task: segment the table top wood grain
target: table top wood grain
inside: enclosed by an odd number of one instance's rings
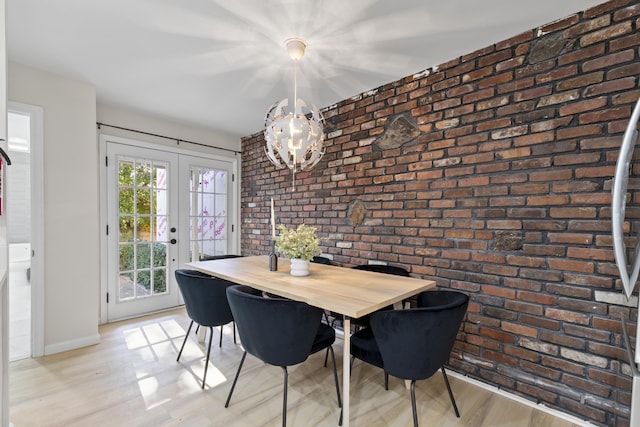
[[[406,277],[315,263],[310,263],[310,276],[298,277],[289,274],[290,265],[289,260],[280,258],[278,262],[278,271],[269,271],[269,261],[267,256],[249,256],[187,263],[188,267],[237,283],[247,285],[260,290],[288,298],[300,301],[353,318],[358,318],[427,290],[435,287],[435,281],[410,277]]]

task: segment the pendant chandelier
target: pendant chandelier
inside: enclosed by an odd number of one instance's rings
[[[264,135],[266,143],[265,152],[269,160],[279,169],[286,167],[292,170],[293,189],[295,190],[295,172],[309,169],[316,165],[324,154],[323,116],[314,104],[309,109],[303,100],[297,98],[297,63],[304,56],[306,44],[303,40],[295,38],[285,41],[289,56],[294,60],[294,87],[293,110],[289,106],[289,99],[286,98],[273,104],[267,112],[265,119],[265,130]]]

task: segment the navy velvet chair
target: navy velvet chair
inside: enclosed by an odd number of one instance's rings
[[[410,276],[409,272],[405,269],[401,267],[388,265],[374,264],[366,264],[362,265],[358,265],[353,267],[355,269],[362,270],[407,277],[411,277]],[[357,328],[368,327],[370,323],[371,314],[359,318],[353,319],[351,323]],[[380,310],[392,310],[394,306],[388,306]]]
[[[311,262],[328,265],[334,265],[334,263],[328,258],[320,256],[314,256],[311,261]]]
[[[385,373],[385,387],[388,388],[388,374],[411,382],[411,398],[414,426],[418,427],[418,421],[415,397],[415,381],[431,377],[439,369],[442,373],[456,416],[460,416],[444,367],[448,359],[467,308],[469,299],[467,295],[456,291],[439,290],[420,293],[418,300],[418,308],[403,310],[380,311],[373,314],[370,320],[370,328],[364,328],[351,336],[351,355],[356,358],[383,369]]]
[[[226,288],[234,283],[205,274],[195,270],[179,269],[174,272],[179,288],[184,300],[187,313],[191,321],[176,360],[179,361],[194,322],[201,326],[209,328],[210,333],[204,373],[202,381],[202,388],[204,389],[208,367],[214,326],[220,326],[220,346],[222,341],[222,326],[233,321],[233,316],[226,297]],[[234,342],[235,340],[235,328],[234,330]]]
[[[245,352],[244,352],[224,407],[229,407],[230,400],[247,354],[248,353],[268,364],[281,367],[284,375],[282,426],[286,425],[288,375],[287,367],[304,362],[311,354],[327,348],[331,351],[334,368],[334,376],[339,407],[341,407],[341,400],[335,358],[332,345],[335,340],[335,330],[321,322],[322,310],[302,302],[276,297],[263,297],[261,292],[250,287],[238,285],[227,288],[227,296]]]

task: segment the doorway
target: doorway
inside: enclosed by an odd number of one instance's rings
[[[101,317],[105,323],[175,307],[183,303],[173,274],[175,270],[184,267],[184,263],[210,256],[234,253],[237,237],[233,223],[236,216],[234,176],[238,161],[157,146],[115,137],[101,136],[101,149],[106,154],[104,182],[106,230],[106,244],[102,246],[106,254],[105,291]]]
[[[39,107],[8,101],[7,126],[9,156],[12,158],[12,165],[7,170],[7,210],[9,258],[9,360],[13,361],[34,356],[40,356],[43,352],[43,329],[40,324],[43,317],[42,305],[38,303],[41,299],[42,273],[41,267],[42,227],[43,217],[41,196],[42,192],[42,134],[43,110]]]

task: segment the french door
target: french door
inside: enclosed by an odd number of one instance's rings
[[[233,252],[233,187],[231,183],[233,166],[230,162],[114,142],[106,142],[107,192],[107,322],[174,307],[182,303],[174,274],[176,268],[183,268],[185,262]]]

